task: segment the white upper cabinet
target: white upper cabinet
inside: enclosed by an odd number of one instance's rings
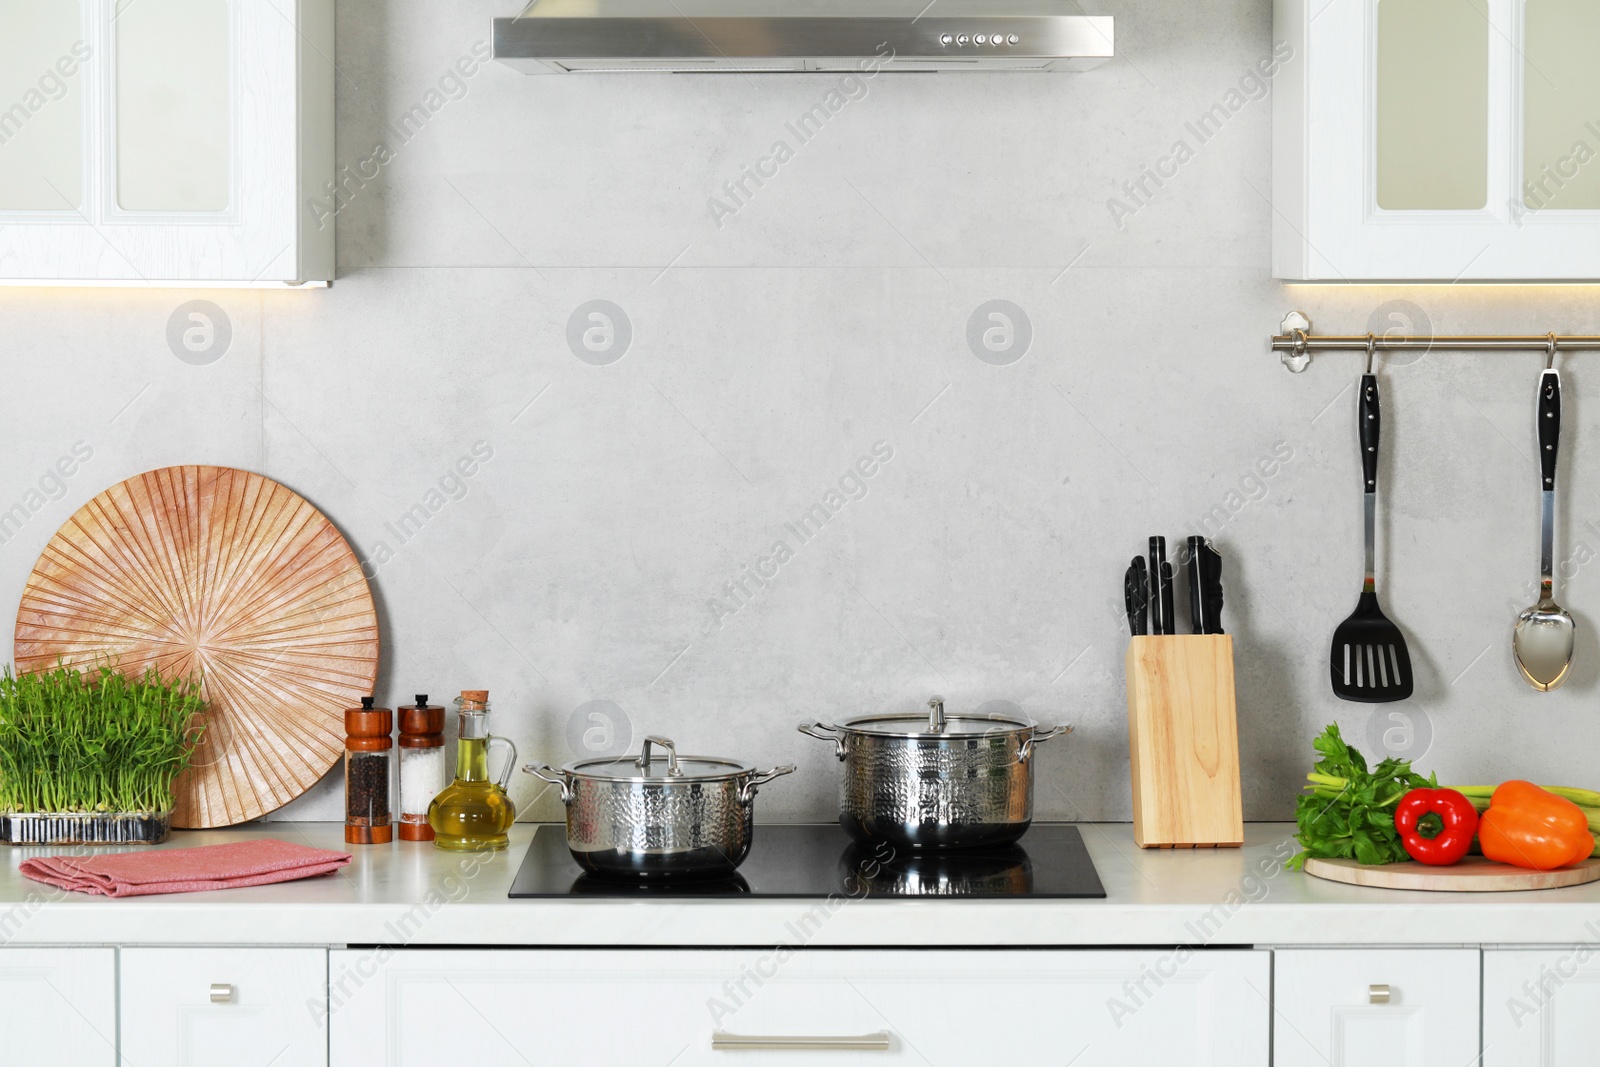
[[[1274,147],[1274,276],[1291,282],[1600,280],[1600,69],[1592,55],[1600,34],[1600,5],[1591,0],[1275,0],[1277,46],[1294,51],[1275,80]]]
[[[0,282],[275,286],[328,282],[334,274],[334,229],[329,188],[334,176],[333,0],[0,0]]]

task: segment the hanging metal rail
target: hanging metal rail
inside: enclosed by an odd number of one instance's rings
[[[1283,332],[1272,337],[1271,350],[1280,354],[1283,363],[1290,371],[1298,373],[1306,369],[1313,353],[1333,351],[1366,351],[1370,370],[1375,352],[1429,351],[1434,349],[1464,351],[1527,351],[1545,353],[1548,367],[1558,352],[1591,351],[1600,350],[1600,335],[1512,335],[1440,336],[1356,335],[1312,335],[1310,320],[1299,312],[1290,312],[1279,326]]]

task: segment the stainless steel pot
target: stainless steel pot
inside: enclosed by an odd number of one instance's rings
[[[1033,752],[1037,743],[1071,731],[1071,725],[1042,729],[1025,721],[1001,715],[946,717],[942,697],[929,700],[930,715],[898,714],[856,719],[841,725],[801,723],[800,732],[835,743],[837,758],[844,763],[840,794],[840,823],[856,841],[881,842],[912,849],[957,848],[1001,845],[1019,840],[1031,823],[1033,808]]]
[[[796,770],[792,764],[761,772],[744,763],[711,757],[679,756],[672,740],[653,736],[645,738],[639,757],[599,758],[575,762],[558,769],[542,763],[527,764],[523,771],[559,786],[566,809],[568,847],[576,862],[590,872],[639,877],[714,877],[730,875],[748,855],[753,835],[753,802],[760,785]],[[665,757],[651,753],[654,746],[665,750]]]

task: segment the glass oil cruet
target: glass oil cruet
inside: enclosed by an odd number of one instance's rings
[[[505,790],[516,761],[516,749],[510,740],[488,734],[488,692],[480,690],[465,690],[455,702],[460,711],[455,779],[434,798],[428,809],[428,818],[438,848],[456,851],[477,851],[505,849],[508,844],[507,832],[515,819],[515,809]],[[488,751],[495,745],[504,746],[508,754],[497,781],[488,775]]]

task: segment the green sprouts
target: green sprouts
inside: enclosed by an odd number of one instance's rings
[[[0,810],[11,812],[165,812],[173,808],[172,782],[188,765],[203,728],[199,714],[204,705],[196,679],[163,680],[153,666],[141,678],[131,679],[107,665],[85,673],[64,665],[50,671],[14,676],[9,665],[0,677]]]

